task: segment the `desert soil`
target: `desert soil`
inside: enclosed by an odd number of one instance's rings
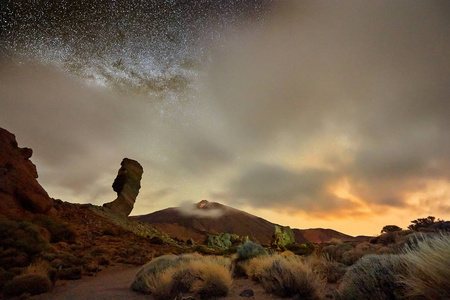
[[[141,267],[125,265],[116,265],[103,270],[93,277],[85,277],[79,280],[68,281],[59,286],[55,287],[52,292],[32,297],[33,300],[45,300],[49,299],[68,300],[84,300],[123,299],[155,299],[151,296],[138,293],[131,290],[130,287],[135,275]],[[232,300],[259,299],[257,300],[284,299],[273,295],[267,294],[261,286],[248,279],[235,279],[232,287],[227,297],[221,299]],[[250,298],[245,298],[238,295],[245,289],[252,289],[254,292],[254,296]]]

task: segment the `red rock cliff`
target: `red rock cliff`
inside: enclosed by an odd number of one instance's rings
[[[53,201],[39,183],[36,179],[38,176],[36,167],[29,159],[32,155],[32,149],[26,148],[19,148],[15,136],[11,133],[0,127],[0,215],[11,216],[9,217],[20,216],[27,212],[49,214],[54,213]]]

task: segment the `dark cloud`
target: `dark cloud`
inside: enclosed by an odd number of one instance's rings
[[[150,196],[151,198],[156,199],[160,199],[165,198],[170,195],[174,194],[176,191],[176,189],[172,188],[163,188],[151,193]]]
[[[328,188],[338,180],[339,176],[335,172],[316,169],[304,169],[299,171],[291,170],[279,166],[263,164],[256,164],[242,171],[240,175],[230,183],[228,187],[229,193],[227,197],[229,201],[242,204],[242,203],[253,205],[258,207],[292,209],[293,211],[302,210],[317,214],[321,214],[328,211],[335,211],[348,210],[359,206],[353,203],[348,199],[338,197]]]

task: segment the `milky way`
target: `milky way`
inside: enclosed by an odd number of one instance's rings
[[[156,92],[168,89],[180,89],[192,82],[198,64],[207,58],[206,46],[214,42],[220,42],[220,34],[226,29],[243,23],[252,24],[243,16],[261,19],[265,8],[270,1],[264,0],[241,1],[161,1],[44,1],[1,1],[1,49],[4,55],[30,59],[52,64],[58,64],[71,72],[95,83],[127,90],[131,89],[143,92]]]

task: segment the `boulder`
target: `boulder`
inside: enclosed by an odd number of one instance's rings
[[[288,226],[281,226],[275,225],[275,229],[272,242],[271,245],[273,248],[279,249],[287,245],[295,243],[295,237],[294,233],[290,227]]]
[[[114,191],[117,193],[117,198],[113,201],[102,205],[112,210],[118,214],[125,216],[129,215],[133,209],[135,201],[140,189],[140,183],[142,176],[143,172],[143,168],[137,161],[130,159],[124,158],[121,164],[121,168],[119,169],[118,174],[112,186]]]
[[[37,181],[38,175],[35,165],[29,159],[33,153],[32,149],[18,147],[15,135],[0,127],[0,214],[7,216],[20,216],[28,212],[46,214],[55,214],[54,202],[47,193]]]

